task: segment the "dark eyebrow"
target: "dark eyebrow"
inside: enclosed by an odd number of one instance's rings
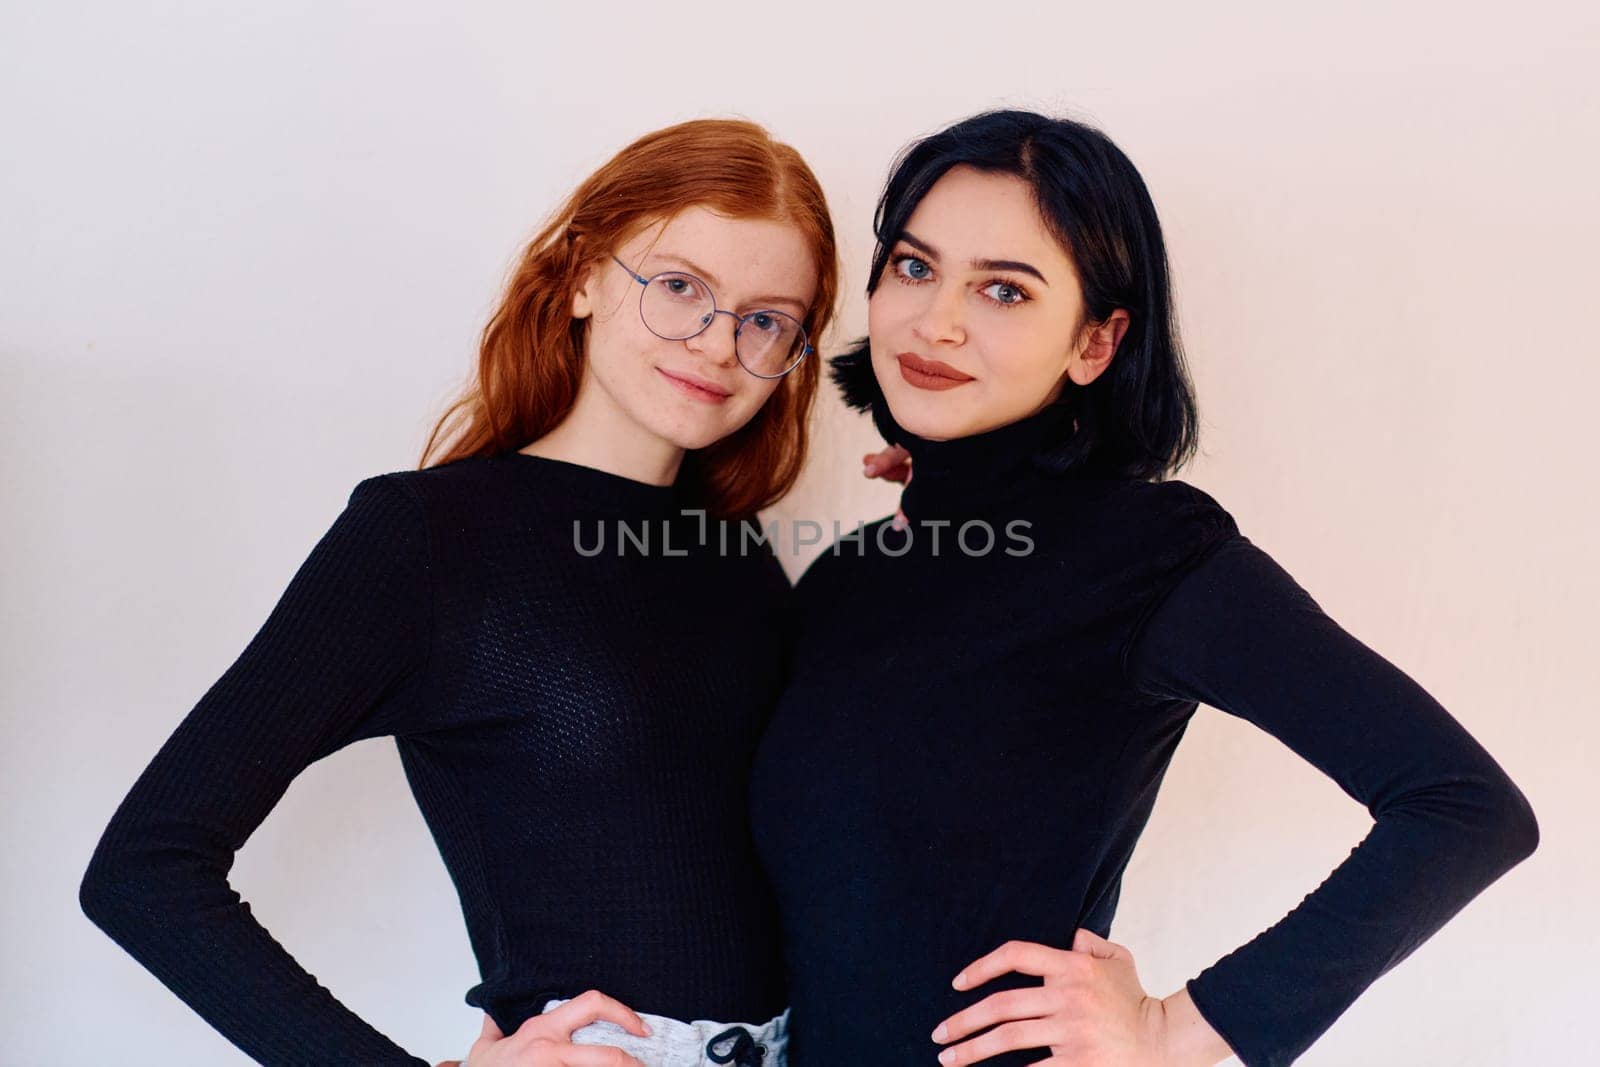
[[[670,253],[651,253],[657,258],[675,263],[701,278],[718,291],[723,288],[720,282],[711,273],[685,257]],[[760,304],[760,310],[773,303],[784,303],[802,311],[802,318],[809,310],[803,301],[792,297],[769,295],[763,295],[747,301],[745,306]]]
[[[974,258],[968,263],[972,269],[980,271],[1014,271],[1031,275],[1048,287],[1049,282],[1038,269],[1023,261]],[[908,232],[902,231],[900,239],[936,261],[940,258],[939,253],[930,245],[914,237]]]

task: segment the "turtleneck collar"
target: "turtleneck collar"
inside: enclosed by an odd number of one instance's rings
[[[1060,402],[1012,423],[969,436],[939,441],[925,439],[906,430],[894,420],[873,369],[866,344],[830,360],[833,380],[841,387],[847,405],[869,412],[877,429],[887,442],[904,447],[912,456],[912,477],[901,496],[901,510],[911,520],[973,516],[1012,494],[1020,485],[1039,473],[1060,476],[1067,471],[1061,459],[1074,428],[1070,410]]]
[[[656,485],[577,463],[514,451],[506,454],[505,459],[532,473],[542,491],[574,504],[586,513],[624,518],[667,518],[679,512],[680,493],[678,485]]]

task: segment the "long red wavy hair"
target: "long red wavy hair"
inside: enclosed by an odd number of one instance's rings
[[[799,153],[753,122],[727,119],[699,119],[657,130],[631,143],[584,181],[565,201],[521,253],[498,308],[482,332],[475,378],[437,421],[421,456],[420,467],[515,450],[553,430],[573,407],[582,375],[587,321],[570,317],[575,288],[585,269],[650,224],[696,204],[733,217],[783,220],[797,226],[812,246],[818,277],[816,298],[803,324],[815,347],[832,319],[838,286],[837,250],[831,220],[820,184]],[[813,354],[787,375],[749,423],[726,438],[685,455],[678,481],[692,502],[716,517],[743,518],[776,502],[792,487],[803,465],[808,445],[808,424],[820,377],[820,354]]]

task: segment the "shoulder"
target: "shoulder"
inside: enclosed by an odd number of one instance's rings
[[[808,595],[827,581],[832,571],[836,570],[837,558],[830,548],[824,550],[807,565],[795,585],[796,595]]]
[[[1111,482],[1104,497],[1110,517],[1130,521],[1154,522],[1159,524],[1182,523],[1223,528],[1233,525],[1234,520],[1225,507],[1206,491],[1184,480],[1174,478],[1158,482],[1124,479]]]
[[[504,456],[479,456],[460,459],[439,466],[374,474],[360,481],[350,493],[350,506],[403,508],[411,520],[441,536],[499,527],[516,519],[518,509],[526,510],[536,496],[516,491],[519,485],[513,464]]]
[[[883,559],[879,549],[880,532],[893,521],[893,516],[886,516],[876,520],[861,523],[859,529],[853,528],[828,545],[807,566],[795,584],[795,590],[798,597],[815,596],[821,590],[856,581],[862,570],[874,568]]]
[[[375,474],[358,483],[352,493],[352,498],[359,494],[402,495],[428,511],[448,507],[454,503],[481,503],[486,492],[505,483],[510,466],[503,457],[476,456],[422,469],[401,470]]]
[[[446,545],[473,531],[504,524],[508,498],[505,465],[490,457],[473,457],[435,467],[375,473],[362,478],[353,486],[331,532],[338,540],[365,545],[370,550],[392,559],[433,557]]]
[[[730,550],[721,554],[726,564],[736,569],[738,579],[746,588],[763,595],[787,599],[793,591],[793,584],[772,541],[764,539],[756,542],[748,550],[742,541],[738,551]],[[684,516],[698,514],[694,512],[683,512]]]
[[[1180,478],[1154,482],[1131,479],[1109,479],[1077,496],[1076,502],[1082,509],[1076,521],[1065,523],[1062,548],[1102,572],[1138,575],[1141,582],[1160,585],[1165,577],[1188,567],[1240,533],[1234,517],[1213,495]]]
[[[1123,479],[1109,484],[1105,493],[1099,498],[1098,521],[1112,533],[1142,545],[1207,543],[1239,532],[1233,515],[1210,493],[1184,480],[1173,479],[1157,482]]]

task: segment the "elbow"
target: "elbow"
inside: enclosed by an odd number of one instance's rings
[[[135,876],[136,862],[131,854],[115,847],[103,839],[97,847],[79,884],[78,895],[79,906],[86,917],[115,941],[123,942],[140,919],[149,915],[151,910],[147,901],[142,901],[138,887],[148,881]]]
[[[114,822],[97,846],[79,883],[78,904],[86,918],[123,947],[161,934],[177,915],[230,907],[239,901],[227,882],[226,865],[210,856],[172,842],[159,841],[141,830],[124,830]]]
[[[97,850],[80,883],[78,893],[79,906],[86,917],[98,927],[115,939],[117,930],[123,923],[121,916],[126,914],[125,896],[111,867]]]
[[[1451,777],[1427,797],[1417,795],[1418,813],[1425,820],[1434,822],[1435,842],[1441,862],[1474,872],[1473,877],[1490,883],[1529,857],[1537,849],[1541,833],[1538,820],[1524,792],[1497,766],[1479,767]]]
[[[1513,784],[1508,783],[1508,789],[1501,805],[1504,847],[1509,866],[1514,866],[1527,858],[1536,850],[1540,840],[1540,831],[1537,818],[1530,803],[1523,792]]]
[[[1497,877],[1519,864],[1536,850],[1540,840],[1540,827],[1532,806],[1524,793],[1509,777],[1497,769],[1495,773],[1482,776],[1470,809],[1471,830],[1468,838],[1462,841],[1462,846],[1488,868],[1493,877]]]

